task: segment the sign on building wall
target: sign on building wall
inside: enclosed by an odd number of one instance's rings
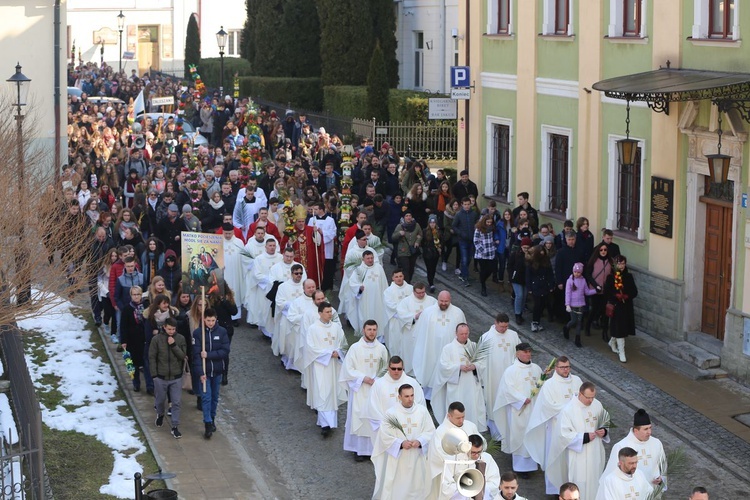
[[[470,66],[451,66],[450,70],[451,80],[451,88],[469,87],[471,86],[470,79]]]
[[[457,119],[457,104],[455,100],[448,98],[430,98],[428,101],[428,117],[430,120],[443,119]]]
[[[674,192],[674,180],[652,176],[651,181],[651,200],[650,233],[662,236],[668,238],[672,238],[673,234]]]

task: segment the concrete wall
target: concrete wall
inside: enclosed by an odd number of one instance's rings
[[[399,73],[400,79],[399,88],[421,90],[430,90],[431,92],[450,93],[449,67],[454,65],[454,40],[451,35],[452,29],[458,29],[458,0],[407,0],[397,3],[397,58],[399,62]],[[422,52],[424,57],[423,72],[423,86],[415,87],[415,60],[416,38],[415,32],[423,32],[425,45]]]
[[[658,338],[683,341],[685,337],[682,326],[683,310],[683,295],[684,283],[680,281],[667,279],[646,270],[628,266],[634,278],[638,291],[638,297],[634,300],[635,308],[636,327]]]
[[[750,320],[750,314],[735,309],[731,309],[727,312],[726,319],[726,331],[724,344],[721,356],[721,368],[729,372],[740,381],[750,385],[750,363],[748,363],[749,356],[746,354],[750,340],[748,333],[744,331],[744,326],[746,321]]]
[[[2,82],[2,98],[15,102],[15,98],[4,81],[15,73],[15,63],[20,63],[23,74],[32,80],[29,95],[29,104],[24,112],[27,117],[25,123],[34,137],[34,145],[48,150],[52,153],[54,146],[55,131],[54,94],[54,6],[54,2],[48,1],[19,0],[12,2],[3,2],[0,6],[0,52],[7,55],[3,58],[4,64],[0,71]],[[60,97],[63,108],[61,114],[61,159],[64,164],[67,154],[65,146],[66,142],[67,114],[65,110],[67,96],[66,91],[65,33],[66,17],[66,2],[62,0],[61,5],[61,36]],[[4,120],[10,120],[11,113],[15,113],[15,108],[3,107],[0,111]]]

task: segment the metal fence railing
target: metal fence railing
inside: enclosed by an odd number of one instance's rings
[[[9,435],[5,435],[0,446],[0,500],[43,500],[52,498],[52,493],[46,473],[44,463],[41,411],[27,366],[20,332],[14,328],[1,328],[0,333],[0,342],[5,372],[9,380],[11,405],[15,420],[19,425],[19,435],[17,441]]]
[[[364,137],[373,139],[377,150],[382,142],[388,142],[398,154],[414,158],[448,160],[457,159],[457,142],[458,132],[455,122],[447,121],[412,122],[378,122],[374,119],[349,118],[336,116],[326,112],[317,112],[270,101],[254,96],[253,101],[258,105],[276,113],[279,117],[283,117],[287,109],[292,109],[297,113],[304,113],[315,129],[323,126],[329,134],[336,134],[345,142],[357,142]]]

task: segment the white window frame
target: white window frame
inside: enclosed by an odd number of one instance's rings
[[[550,172],[551,166],[550,164],[549,143],[552,134],[568,136],[568,206],[565,213],[565,218],[570,220],[572,212],[572,200],[571,191],[573,184],[573,133],[572,129],[554,126],[541,125],[541,140],[542,144],[541,153],[541,168],[540,170],[541,186],[540,212],[550,212],[549,207],[549,197],[550,187],[549,185],[551,177]]]
[[[227,45],[225,53],[226,57],[240,57],[241,39],[242,34],[242,30],[229,30],[227,39]],[[233,41],[232,47],[230,47],[230,41]],[[233,49],[233,53],[230,52],[230,48]],[[233,36],[228,35],[233,35]]]
[[[513,18],[514,12],[514,2],[517,0],[508,0],[509,4],[509,14],[508,33],[498,33],[499,28],[498,24],[499,4],[501,0],[487,0],[488,12],[487,34],[492,35],[509,36],[514,34]]]
[[[613,38],[618,38],[625,37],[624,30],[624,0],[610,0],[610,20],[608,28],[608,37]],[[647,0],[640,0],[641,4],[641,17],[640,36],[627,36],[627,38],[639,39],[640,38],[647,38],[647,24],[646,20],[647,8]]]
[[[619,196],[619,182],[617,141],[627,138],[625,136],[610,134],[607,139],[608,149],[608,175],[607,212],[606,227],[616,231],[617,229],[617,207]],[[639,227],[636,234],[638,240],[644,240],[646,235],[646,225],[645,223],[647,211],[646,205],[648,197],[646,194],[646,184],[648,176],[645,173],[645,166],[647,158],[646,140],[635,137],[629,137],[638,141],[638,146],[641,150],[641,170],[639,220]]]
[[[424,69],[425,51],[424,46],[425,40],[424,35],[424,31],[418,30],[413,31],[414,52],[413,79],[414,89],[422,89],[424,86]],[[420,48],[418,43],[420,34],[422,35],[423,47]],[[419,81],[417,81],[416,69],[419,64]]]
[[[712,40],[709,35],[710,26],[709,25],[709,0],[694,0],[694,23],[692,29],[692,38],[698,40]],[[728,40],[740,40],[740,0],[735,0],[734,7],[734,14],[732,30],[732,37]]]
[[[512,119],[490,115],[486,115],[486,141],[485,186],[485,196],[495,196],[493,185],[493,177],[496,166],[493,162],[494,156],[494,147],[493,138],[495,125],[503,125],[509,127],[509,136],[508,153],[509,157],[508,188],[508,202],[512,202],[512,197],[514,154],[513,148],[514,130]]]
[[[555,24],[556,0],[543,0],[543,16],[542,35],[547,35],[552,36],[556,35],[561,36],[572,36],[573,32],[574,6],[571,0],[567,0],[569,16],[566,33],[563,35],[556,33]]]

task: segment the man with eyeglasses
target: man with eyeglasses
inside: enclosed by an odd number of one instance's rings
[[[273,326],[272,349],[275,356],[284,355],[288,361],[288,355],[285,348],[289,324],[289,322],[284,320],[292,301],[304,293],[303,284],[306,278],[304,269],[302,264],[291,262],[290,269],[290,278],[285,280],[279,284],[275,294],[273,307],[272,311],[273,315]],[[272,270],[289,259],[289,254],[293,257],[293,251],[287,250],[284,253],[284,262],[276,264]],[[283,357],[282,362],[286,364]]]
[[[581,500],[594,500],[599,486],[599,480],[605,465],[605,454],[604,443],[610,441],[607,429],[601,426],[600,420],[603,414],[603,407],[596,397],[596,386],[590,382],[584,382],[580,387],[577,398],[571,400],[560,413],[551,438],[548,458],[549,478],[553,485],[561,485],[566,482],[574,482],[581,489]],[[565,471],[567,465],[567,474],[561,477],[558,471]],[[563,461],[563,466],[558,465],[557,461]]]
[[[497,498],[496,495],[500,488],[501,478],[499,469],[494,459],[486,450],[487,444],[483,437],[479,434],[473,434],[467,437],[471,445],[470,451],[465,454],[459,454],[456,459],[460,461],[470,461],[475,463],[468,465],[446,465],[441,488],[441,493],[444,498],[456,499],[465,499],[458,493],[455,478],[456,473],[463,470],[472,469],[477,469],[481,471],[484,477],[485,483],[481,496],[477,495],[475,498],[479,497],[483,500],[491,500]]]
[[[369,399],[372,386],[381,369],[388,364],[388,353],[384,345],[377,339],[379,326],[376,321],[370,319],[364,322],[361,339],[350,347],[344,360],[339,381],[347,386],[348,392],[347,416],[343,446],[344,450],[355,453],[355,461],[362,462],[372,455],[374,433],[365,415],[365,409]]]
[[[575,483],[567,482],[562,485],[559,490],[558,500],[580,500],[580,492],[578,487]]]
[[[414,400],[416,404],[426,407],[426,403],[423,391],[416,380],[405,373],[404,364],[403,359],[398,356],[392,356],[388,362],[388,367],[386,373],[376,379],[370,390],[369,400],[364,413],[369,422],[373,432],[376,432],[382,423],[386,411],[398,404],[398,388],[404,384],[408,384],[412,386],[414,390]]]
[[[552,471],[548,462],[548,446],[560,412],[575,396],[582,383],[578,376],[571,374],[571,361],[565,356],[560,356],[556,361],[553,376],[545,381],[537,396],[526,431],[525,440],[525,445],[530,455],[542,468],[545,472],[546,494],[555,496],[559,491],[559,487],[550,481],[550,474],[557,477],[563,477],[567,476],[566,464],[561,461],[556,462],[556,467],[563,470]]]

